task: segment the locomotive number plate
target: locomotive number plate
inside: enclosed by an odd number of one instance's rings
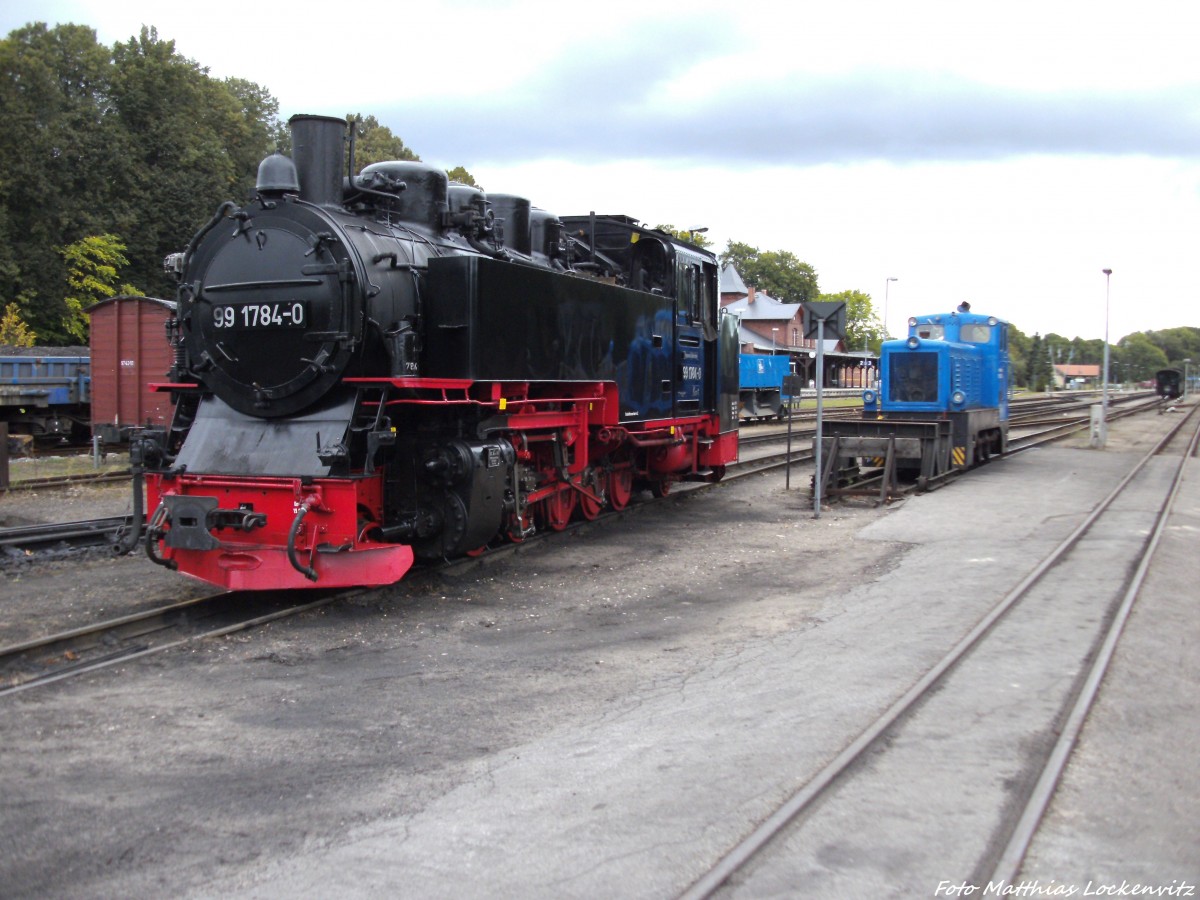
[[[233,305],[214,305],[213,310],[213,319],[214,327],[221,329],[252,330],[268,328],[302,328],[308,325],[306,303],[299,301]]]

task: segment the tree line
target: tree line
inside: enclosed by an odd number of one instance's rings
[[[1158,370],[1165,368],[1185,369],[1184,360],[1191,360],[1192,364],[1200,363],[1200,327],[1177,327],[1170,329],[1132,333],[1109,347],[1109,382],[1114,383],[1134,383],[1151,381]],[[1067,338],[1054,333],[1029,337],[1015,329],[1011,329],[1010,349],[1014,373],[1018,382],[1034,391],[1041,391],[1052,384],[1053,366],[1089,365],[1103,366],[1104,341],[1100,339]]]
[[[0,298],[9,319],[17,317],[46,345],[86,339],[85,305],[121,291],[162,296],[170,289],[160,268],[164,255],[183,246],[224,197],[245,195],[253,185],[258,163],[276,144],[279,134],[277,101],[261,86],[239,79],[214,80],[202,66],[175,53],[174,42],[160,40],[154,28],[143,28],[139,36],[108,48],[98,43],[93,28],[35,23],[14,31],[0,43],[0,106],[6,113],[0,140]]]
[[[185,246],[196,230],[225,199],[251,197],[259,162],[273,151],[289,152],[291,143],[276,100],[266,87],[238,78],[214,79],[204,66],[177,53],[173,41],[161,39],[153,27],[110,47],[98,43],[94,29],[84,26],[34,23],[13,31],[0,44],[0,107],[6,114],[0,133],[0,343],[59,346],[87,342],[86,306],[119,293],[171,296],[174,286],[160,268],[164,256]],[[869,293],[854,290],[822,295],[815,268],[787,250],[766,250],[730,240],[720,255],[722,264],[733,263],[744,281],[784,302],[841,301],[847,303],[847,348],[877,350],[885,333]],[[1200,361],[1200,328],[1178,328],[1130,335],[1111,350],[1114,380],[1140,380],[1187,357]],[[1031,339],[1014,327],[1011,344],[1015,376],[1032,387],[1047,382],[1052,363],[1100,363],[1104,342],[1035,334]],[[356,166],[389,159],[420,160],[417,154],[372,115],[349,114],[357,123]],[[461,165],[447,173],[453,180],[476,184]],[[703,234],[661,227],[704,246]]]
[[[745,244],[729,241],[720,256],[721,265],[733,264],[745,282],[785,303],[798,303],[812,300],[845,302],[847,306],[847,332],[844,346],[849,350],[867,348],[877,354],[884,336],[882,321],[876,316],[871,296],[863,291],[849,290],[834,294],[821,294],[815,269],[786,251],[763,251]],[[1115,383],[1149,381],[1159,369],[1170,367],[1183,369],[1185,358],[1200,366],[1200,327],[1178,327],[1170,329],[1130,334],[1109,348],[1110,381]],[[1028,335],[1010,323],[1010,355],[1015,383],[1039,392],[1053,385],[1053,367],[1071,365],[1103,365],[1104,340],[1098,339],[1069,338],[1053,333]]]
[[[203,65],[184,57],[152,27],[109,48],[97,42],[95,31],[87,26],[34,23],[13,31],[0,44],[0,108],[6,113],[0,135],[0,344],[61,346],[87,343],[86,306],[119,293],[170,297],[175,287],[162,270],[163,257],[183,247],[225,199],[251,197],[260,161],[275,150],[289,152],[290,135],[279,117],[279,103],[265,87],[240,78],[214,79]],[[356,164],[419,157],[372,116],[351,115],[357,120]],[[450,177],[474,184],[469,172],[460,167]]]

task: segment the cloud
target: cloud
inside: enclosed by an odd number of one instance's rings
[[[680,79],[687,79],[689,58],[667,54],[646,61],[639,48],[628,47],[628,53],[597,60],[571,60],[505,92],[436,100],[420,99],[382,109],[378,118],[430,159],[454,158],[472,164],[562,158],[583,162],[622,159],[660,159],[683,163],[759,165],[845,163],[879,160],[904,163],[996,160],[1031,155],[1135,155],[1183,159],[1200,157],[1200,85],[1137,91],[1062,90],[1051,92],[1016,89],[916,71],[860,71],[830,76],[803,74],[761,82],[744,78],[712,93],[681,90]]]

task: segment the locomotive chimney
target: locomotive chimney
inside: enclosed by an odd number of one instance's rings
[[[344,146],[347,124],[342,118],[299,114],[291,117],[288,122],[292,135],[293,157],[299,177],[301,199],[321,206],[341,206],[342,198]]]

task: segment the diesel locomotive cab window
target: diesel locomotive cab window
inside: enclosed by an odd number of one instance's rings
[[[923,339],[934,340],[943,340],[945,336],[945,331],[944,326],[933,324],[920,324],[916,326],[916,332],[917,336]]]
[[[965,324],[961,327],[960,340],[966,343],[973,343],[986,344],[990,342],[991,338],[991,326],[984,324]]]
[[[915,352],[913,353],[892,353],[889,358],[890,366],[890,400],[898,402],[935,402],[938,397],[938,367],[937,354],[930,352]]]

